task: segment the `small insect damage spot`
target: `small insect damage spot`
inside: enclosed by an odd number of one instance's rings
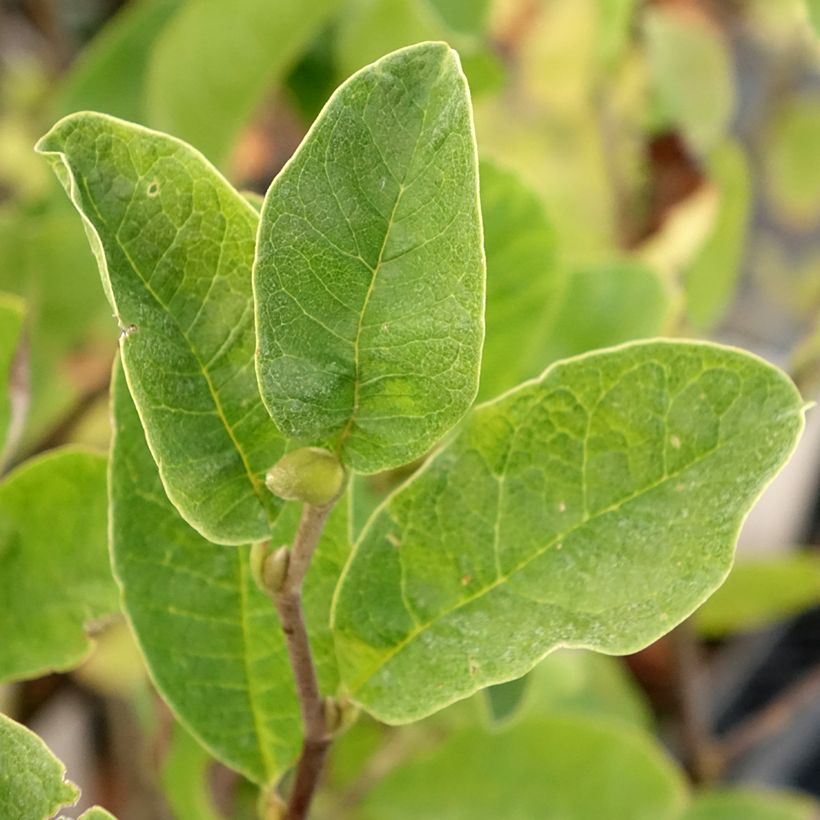
[[[391,533],[387,533],[385,536],[389,543],[396,548],[398,548],[401,546],[401,542],[399,538],[395,534]]]
[[[152,180],[148,185],[146,191],[148,197],[153,198],[159,194],[160,190],[160,186],[157,180]]]
[[[131,324],[125,325],[119,324],[119,341],[130,336],[138,331],[138,328],[136,324]]]
[[[673,448],[677,449],[681,449],[681,439],[676,435],[672,435],[670,438],[670,442]]]

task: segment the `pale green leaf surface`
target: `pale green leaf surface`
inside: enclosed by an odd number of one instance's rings
[[[115,816],[100,806],[95,806],[85,811],[79,816],[78,820],[116,820]]]
[[[724,789],[701,792],[694,797],[693,802],[679,820],[814,820],[817,816],[820,806],[807,796],[784,792],[769,791],[761,789]]]
[[[134,121],[145,121],[144,102],[145,73],[155,40],[180,5],[181,0],[142,0],[126,5],[102,30],[82,52],[66,76],[52,103],[55,118],[81,110],[96,110]]]
[[[0,714],[0,817],[16,820],[46,820],[62,807],[76,801],[80,792],[74,784],[65,780],[65,767],[51,752],[37,735],[4,715]]]
[[[254,277],[259,352],[257,367],[263,398],[279,428],[289,438],[332,443],[353,471],[371,473],[404,464],[425,453],[466,411],[476,394],[483,332],[484,270],[475,149],[468,90],[455,53],[442,43],[427,43],[394,52],[356,74],[336,91],[295,155],[272,184],[263,207]]]
[[[543,359],[545,338],[554,321],[566,282],[566,273],[557,264],[554,233],[538,196],[515,174],[485,160],[480,165],[481,199],[487,265],[486,336],[482,359],[479,399],[491,398],[540,372],[546,363]]]
[[[489,0],[429,0],[430,4],[434,7],[449,26],[456,30],[477,34],[482,32],[486,24],[490,6]]]
[[[11,427],[13,415],[13,402],[12,381],[13,369],[19,350],[23,328],[24,308],[23,301],[9,294],[0,293],[0,467],[4,462],[6,453],[7,439]]]
[[[571,716],[550,716],[515,724],[506,731],[492,733],[473,727],[457,733],[432,752],[398,768],[375,785],[356,814],[356,820],[416,820],[423,817],[439,820],[568,820],[674,820],[684,804],[684,787],[681,775],[655,744],[635,729],[601,720]]]
[[[541,348],[539,369],[559,359],[637,339],[647,338],[658,334],[662,328],[670,307],[670,298],[659,275],[645,264],[631,260],[617,260],[575,270],[570,274],[553,323]]]
[[[809,607],[820,604],[820,555],[815,551],[775,558],[747,560],[737,563],[724,584],[696,613],[695,622],[700,633],[711,637],[718,637],[738,631],[754,629],[796,614]]]
[[[51,158],[54,168],[83,218],[102,273],[103,283],[123,332],[120,344],[126,374],[168,496],[191,525],[214,542],[233,544],[265,539],[281,504],[264,488],[264,472],[281,456],[285,444],[261,403],[253,367],[255,345],[251,298],[251,270],[258,217],[250,205],[195,150],[173,138],[103,115],[87,113],[63,118],[38,144],[38,150]]]
[[[340,4],[338,0],[311,0],[307,3],[296,3],[289,0],[188,0],[161,34],[149,63],[146,93],[146,110],[151,124],[190,142],[218,165],[224,164],[240,132],[263,99]]]
[[[806,0],[806,4],[808,19],[812,29],[817,37],[820,37],[820,0]]]
[[[476,410],[457,435],[379,509],[361,535],[337,591],[333,617],[341,674],[353,699],[382,721],[399,723],[417,719],[485,686],[521,676],[550,651],[562,645],[589,648],[611,654],[633,652],[656,639],[692,612],[723,581],[730,567],[738,529],[753,502],[791,454],[803,426],[803,405],[795,386],[776,368],[736,349],[698,343],[655,341],[631,344],[558,363],[537,379]]]
[[[708,162],[710,175],[720,198],[717,215],[711,230],[693,263],[684,274],[687,313],[691,321],[699,328],[709,329],[720,319],[733,297],[741,263],[750,211],[750,186],[749,171],[743,151],[738,145],[727,141],[713,151]]]
[[[92,646],[85,629],[90,622],[118,611],[118,595],[110,570],[107,548],[107,524],[106,459],[101,455],[70,449],[54,451],[29,461],[7,476],[0,485],[0,620],[0,680],[36,677],[50,671],[69,669],[80,662]]]
[[[217,758],[260,784],[269,782],[293,762],[301,741],[300,716],[281,630],[272,602],[254,583],[249,566],[249,547],[227,548],[209,543],[183,521],[165,496],[128,391],[119,369],[113,384],[115,429],[110,478],[112,545],[115,572],[122,588],[123,604],[155,684],[185,727]],[[346,504],[340,503],[330,518],[311,567],[305,587],[305,610],[322,691],[330,695],[336,690],[338,678],[328,624],[331,593],[348,552]],[[287,504],[270,535],[274,544],[290,543],[297,523],[298,505]]]

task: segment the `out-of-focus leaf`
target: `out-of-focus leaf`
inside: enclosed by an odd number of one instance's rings
[[[520,709],[531,678],[532,673],[516,679],[487,687],[484,691],[486,696],[487,708],[490,719],[497,724],[503,722],[514,716]]]
[[[62,807],[76,801],[80,792],[73,783],[65,780],[65,767],[51,752],[36,734],[0,713],[0,817],[17,820],[42,820],[51,816]]]
[[[695,796],[691,804],[679,820],[814,820],[820,812],[820,806],[808,796],[784,792],[768,791],[761,789],[741,789],[735,788],[701,792]]]
[[[332,617],[341,676],[352,699],[380,720],[397,724],[419,719],[487,685],[519,677],[559,646],[580,646],[611,654],[630,653],[652,642],[694,611],[723,581],[730,568],[738,531],[753,503],[791,455],[802,431],[805,406],[792,381],[774,366],[737,349],[697,343],[655,341],[632,344],[571,359],[549,367],[541,377],[477,408],[455,437],[379,508],[359,539],[336,594]]]
[[[820,0],[805,0],[808,17],[811,26],[816,36],[820,37]]]
[[[646,46],[653,87],[663,117],[683,130],[693,146],[702,153],[711,149],[726,134],[733,112],[735,98],[730,46],[718,28],[707,17],[679,10],[672,5],[654,7],[647,11],[645,19]]]
[[[307,4],[284,0],[189,0],[161,33],[150,61],[147,80],[146,107],[150,124],[192,143],[217,165],[224,164],[240,131],[269,90],[283,75],[339,5],[339,0],[311,0]]]
[[[344,463],[356,472],[373,473],[403,465],[421,456],[466,413],[477,392],[483,330],[485,270],[478,196],[478,174],[469,95],[456,53],[442,43],[424,43],[392,53],[354,75],[337,90],[295,155],[270,187],[262,211],[253,276],[258,346],[256,365],[263,399],[280,430],[287,438],[332,443]]]
[[[96,636],[94,650],[84,663],[73,671],[72,676],[86,686],[105,695],[130,699],[146,682],[145,664],[129,628],[123,619],[119,619],[114,623],[107,626]]]
[[[232,545],[265,539],[282,503],[264,487],[264,472],[281,457],[285,444],[263,407],[253,369],[255,347],[251,279],[258,214],[197,151],[173,138],[102,114],[84,113],[62,119],[38,142],[38,150],[46,155],[82,217],[100,267],[103,285],[123,333],[120,346],[125,371],[167,493],[184,518],[211,541]]]
[[[652,269],[637,261],[624,260],[584,268],[572,272],[567,283],[564,296],[557,308],[555,321],[540,351],[542,367],[559,359],[637,339],[655,336],[661,331],[670,306],[669,294],[661,279]]]
[[[629,41],[630,33],[638,6],[637,0],[611,0],[596,5],[599,13],[598,45],[605,70],[610,69],[622,55]]]
[[[750,183],[748,166],[742,149],[735,143],[725,142],[713,151],[709,159],[709,174],[717,189],[719,200],[717,212],[712,228],[693,263],[684,273],[687,312],[692,323],[701,330],[710,328],[721,318],[733,296],[743,254],[750,209]]]
[[[13,425],[15,405],[14,390],[12,382],[20,348],[24,317],[24,308],[23,301],[9,294],[0,293],[0,469],[4,463],[9,449],[9,434]]]
[[[457,31],[467,32],[473,34],[478,34],[482,32],[487,20],[491,0],[429,0],[430,4],[435,8],[449,27]]]
[[[796,99],[786,104],[779,113],[770,132],[764,155],[766,187],[775,207],[781,210],[787,219],[805,227],[816,225],[820,217],[820,165],[817,161],[817,147],[820,142],[820,105],[814,98],[805,100]]]
[[[300,715],[280,625],[271,600],[257,587],[251,575],[248,547],[225,548],[209,543],[183,521],[165,495],[122,373],[118,368],[113,381],[115,431],[111,467],[111,526],[114,569],[122,588],[123,604],[156,686],[185,727],[217,758],[259,784],[268,784],[294,761],[301,741]],[[348,551],[346,503],[340,502],[329,520],[310,569],[305,588],[305,613],[320,682],[324,694],[334,694],[338,677],[329,626],[330,597]],[[299,505],[288,504],[269,535],[274,545],[291,542],[297,523]]]
[[[64,448],[33,459],[6,477],[0,487],[0,620],[0,676],[2,680],[35,677],[54,670],[67,670],[79,663],[93,646],[85,631],[90,622],[118,611],[118,595],[110,570],[107,547],[107,520],[106,461],[103,456]]]
[[[518,176],[485,160],[480,165],[481,199],[487,266],[486,334],[482,363],[479,399],[490,398],[543,371],[545,339],[557,313],[567,276],[557,264],[554,233],[538,197]]]
[[[424,41],[443,40],[456,47],[473,96],[494,88],[500,83],[503,68],[493,53],[478,39],[454,32],[435,3],[428,0],[354,0],[340,22],[337,46],[337,63],[342,76],[346,76],[392,51]],[[469,9],[475,13],[483,0],[469,1]],[[451,0],[438,0],[443,6]],[[459,15],[459,11],[452,7],[452,14]]]
[[[152,48],[158,35],[180,5],[182,0],[142,0],[127,4],[81,53],[76,64],[72,66],[52,103],[53,117],[57,118],[79,110],[94,110],[139,122],[145,122],[144,104],[145,74]]]
[[[820,603],[820,553],[807,552],[777,558],[746,560],[737,563],[724,584],[697,612],[695,621],[700,632],[710,637],[719,637],[736,631],[754,629],[795,614],[806,608]]]
[[[683,808],[685,791],[682,776],[650,738],[624,725],[577,716],[550,716],[517,723],[505,731],[492,733],[473,727],[458,732],[434,750],[386,775],[367,795],[356,816],[358,820],[415,820],[432,817],[438,820],[558,820],[565,817],[580,820],[674,820]]]
[[[99,806],[95,806],[83,812],[78,818],[78,820],[117,820],[116,817],[105,809]],[[67,820],[67,818],[61,818],[61,820]]]
[[[212,757],[178,722],[174,722],[168,751],[163,765],[161,778],[165,795],[177,820],[221,820],[221,815],[216,812],[208,793],[208,771],[213,761]]]

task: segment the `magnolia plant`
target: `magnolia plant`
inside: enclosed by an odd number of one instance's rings
[[[804,402],[786,375],[754,355],[716,344],[655,338],[552,363],[540,376],[501,392],[528,367],[534,347],[518,339],[501,355],[491,334],[486,342],[497,369],[480,381],[484,402],[476,406],[485,340],[485,258],[476,145],[468,87],[455,52],[443,43],[422,43],[388,55],[350,77],[331,97],[295,154],[270,186],[260,210],[229,184],[201,154],[176,138],[101,114],[77,112],[60,121],[38,142],[84,222],[121,335],[111,394],[114,435],[108,471],[110,550],[124,610],[157,689],[179,719],[214,756],[260,786],[265,817],[303,818],[308,812],[330,743],[362,711],[389,725],[415,722],[485,687],[521,677],[558,647],[582,647],[608,654],[634,653],[683,621],[722,583],[730,568],[738,532],[750,507],[791,455],[803,426]],[[371,512],[361,497],[361,475],[409,473]],[[489,190],[496,193],[500,171],[481,168]],[[558,721],[548,729],[557,738],[573,734]],[[503,316],[489,315],[489,327],[503,333]]]

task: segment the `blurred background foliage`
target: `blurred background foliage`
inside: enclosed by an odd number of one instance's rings
[[[5,0],[0,10],[0,324],[0,377],[12,387],[0,407],[0,427],[11,431],[1,459],[7,469],[60,444],[108,446],[107,388],[117,334],[80,221],[32,144],[57,117],[76,110],[99,110],[172,133],[199,148],[240,189],[261,194],[290,155],[331,92],[349,74],[390,50],[422,40],[445,39],[458,49],[474,97],[488,263],[487,340],[480,398],[490,399],[561,357],[657,334],[717,339],[753,350],[791,371],[808,399],[817,398],[820,379],[820,3],[815,0],[136,0]],[[338,742],[316,817],[537,817],[561,806],[562,817],[599,819],[602,793],[614,818],[809,818],[818,810],[806,798],[772,793],[762,799],[736,784],[750,783],[820,793],[820,503],[820,433],[811,421],[795,464],[769,493],[744,532],[738,568],[689,624],[626,662],[577,652],[557,652],[525,679],[491,689],[420,724],[397,731],[364,718]],[[254,817],[256,795],[241,778],[216,764],[158,700],[115,604],[91,605],[76,591],[74,655],[26,672],[0,665],[0,707],[39,731],[66,761],[88,804],[99,801],[123,818]],[[355,482],[354,529],[407,471]],[[730,782],[689,801],[687,779],[671,758],[681,761],[691,780]],[[31,468],[0,483],[0,502],[24,490]],[[59,599],[61,555],[42,589],[25,594]],[[0,589],[6,589],[15,570],[0,550]],[[43,521],[48,521],[49,479],[44,479]],[[552,784],[555,804],[532,781]],[[0,636],[14,630],[0,611]]]

